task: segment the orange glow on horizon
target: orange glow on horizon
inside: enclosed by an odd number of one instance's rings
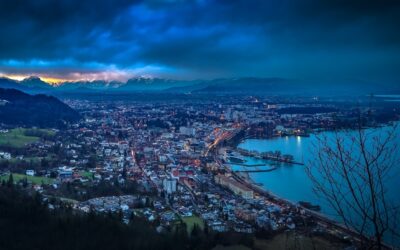
[[[91,73],[70,73],[64,76],[53,76],[46,74],[12,74],[0,73],[0,77],[5,77],[17,81],[21,81],[32,76],[38,77],[43,81],[51,85],[58,85],[64,82],[73,82],[80,81],[89,82],[99,80],[108,82],[113,81],[119,81],[124,82],[137,75],[131,72],[127,72],[118,70],[114,71],[110,71],[106,71]],[[150,78],[153,76],[146,76]]]
[[[51,85],[56,85],[62,82],[64,82],[71,81],[67,79],[57,78],[42,76],[39,75],[38,77],[43,81]],[[0,76],[3,77],[5,77],[13,80],[20,81],[24,80],[25,79],[30,77],[32,75],[9,75],[1,74]]]
[[[67,82],[83,82],[102,81],[109,82],[114,81],[125,82],[134,77],[153,78],[152,74],[142,74],[129,70],[110,69],[102,71],[94,72],[70,72],[62,75],[58,74],[36,73],[32,72],[26,73],[12,73],[0,72],[0,77],[5,77],[13,80],[20,81],[33,76],[39,77],[43,81],[51,85],[56,86],[62,83]]]

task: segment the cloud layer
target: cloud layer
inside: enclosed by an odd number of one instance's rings
[[[307,0],[219,0],[166,0],[162,1],[92,0],[35,0],[0,1],[0,73],[7,75],[27,75],[32,74],[63,79],[112,79],[123,80],[132,76],[145,74],[176,78],[204,78],[250,76],[275,76],[293,78],[311,78],[315,79],[350,78],[379,81],[400,81],[398,70],[400,66],[400,34],[398,30],[400,1],[330,0],[325,1]]]

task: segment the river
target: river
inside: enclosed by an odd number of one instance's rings
[[[263,188],[283,198],[285,198],[294,202],[307,201],[321,206],[321,212],[334,219],[338,219],[335,212],[326,201],[316,195],[313,191],[313,185],[305,170],[305,166],[300,165],[282,164],[278,164],[263,160],[245,156],[246,164],[257,164],[264,163],[269,167],[275,164],[277,167],[275,170],[268,172],[249,173],[249,177],[256,183],[262,184]],[[247,139],[237,146],[247,150],[254,150],[260,152],[274,151],[279,150],[283,154],[289,154],[293,155],[296,161],[308,164],[315,158],[315,145],[317,141],[317,137],[325,136],[329,139],[334,139],[335,132],[323,132],[317,135],[313,134],[308,137],[290,136],[292,137],[279,137],[268,139]],[[400,205],[400,195],[398,195],[398,190],[400,186],[400,166],[396,166],[392,170],[387,183],[389,199],[393,202]],[[383,133],[390,127],[384,127],[377,129],[367,129],[368,133]],[[239,165],[231,164],[232,170],[243,170],[247,168]],[[400,145],[400,129],[398,129],[396,140]],[[349,134],[356,132],[339,132],[339,136],[345,135],[345,133]],[[400,155],[399,151],[396,157]],[[263,167],[258,168],[263,170]]]

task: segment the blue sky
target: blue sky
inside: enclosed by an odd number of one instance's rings
[[[75,80],[122,80],[141,75],[183,79],[203,79],[250,76],[259,77],[277,77],[297,79],[328,80],[353,79],[378,82],[387,81],[397,84],[400,79],[400,33],[398,29],[400,1],[338,0],[317,1],[313,0],[214,0],[152,0],[148,1],[106,0],[89,1],[85,0],[35,0],[27,1],[0,1],[0,74],[17,78],[34,75],[50,79]]]

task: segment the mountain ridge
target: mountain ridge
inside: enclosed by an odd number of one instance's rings
[[[113,92],[156,92],[179,93],[216,94],[220,93],[229,94],[280,94],[305,95],[358,94],[363,94],[378,93],[382,94],[395,92],[400,93],[400,87],[392,84],[365,82],[356,80],[328,81],[311,81],[281,78],[277,77],[264,78],[252,77],[226,78],[222,78],[210,80],[177,80],[162,78],[134,77],[125,82],[115,81],[103,81],[105,80],[87,81],[63,82],[57,85],[50,85],[39,78],[33,76],[20,81],[12,80],[4,77],[0,78],[0,88],[13,88],[30,93],[45,93],[68,92],[100,92],[104,91]]]

